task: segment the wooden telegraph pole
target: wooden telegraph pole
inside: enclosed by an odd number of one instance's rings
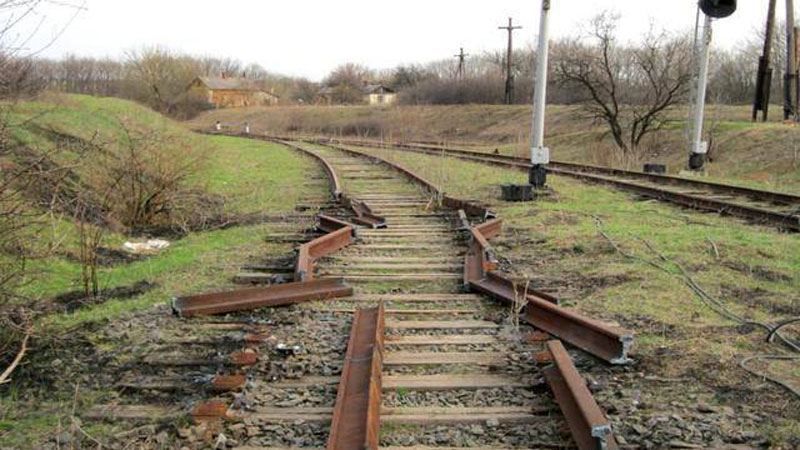
[[[459,60],[456,76],[457,80],[462,80],[464,76],[465,68],[465,61],[468,54],[465,54],[464,49],[460,47],[460,53],[454,56]]]
[[[759,111],[762,111],[762,121],[766,122],[768,118],[768,114],[771,92],[771,87],[773,74],[773,70],[771,66],[771,55],[775,23],[775,13],[777,0],[769,0],[767,20],[764,44],[761,57],[759,58],[755,96],[752,114],[752,121],[757,121]]]
[[[509,17],[508,22],[508,26],[502,26],[497,28],[499,29],[508,31],[508,44],[506,60],[506,73],[505,96],[505,103],[509,105],[514,104],[514,85],[513,62],[513,31],[517,29],[522,29],[522,26],[513,26],[513,19]]]

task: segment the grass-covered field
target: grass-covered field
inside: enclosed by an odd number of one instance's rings
[[[452,105],[448,106],[401,106],[386,108],[362,106],[347,106],[259,107],[210,111],[191,121],[190,126],[210,130],[217,120],[237,131],[248,121],[254,131],[285,135],[295,134],[356,137],[376,139],[441,142],[454,146],[470,144],[484,145],[506,154],[527,155],[531,120],[530,107],[517,105]],[[707,165],[708,175],[717,179],[754,185],[762,188],[800,192],[800,127],[779,122],[779,114],[772,114],[770,123],[751,123],[749,106],[708,105],[706,130],[712,143],[711,157],[713,162]],[[671,173],[677,173],[687,166],[688,145],[685,135],[688,109],[680,106],[671,111],[662,130],[644,139],[638,152],[633,155],[621,155],[615,150],[606,125],[588,119],[579,106],[548,105],[545,142],[551,149],[553,159],[640,169],[643,162],[665,163]]]
[[[112,298],[80,308],[70,313],[61,313],[52,300],[55,296],[79,289],[80,265],[71,255],[77,240],[75,225],[67,217],[54,216],[40,228],[37,249],[52,248],[47,257],[30,259],[26,281],[20,292],[26,303],[46,312],[38,316],[35,323],[35,336],[26,362],[15,375],[26,388],[12,382],[0,391],[0,448],[36,448],[57,431],[59,421],[69,421],[75,393],[61,385],[31,387],[31,375],[43,369],[40,365],[59,356],[59,347],[80,339],[92,339],[93,331],[114,323],[123,323],[154,306],[165,305],[174,295],[196,293],[229,288],[239,266],[249,260],[291,254],[292,244],[268,243],[265,239],[270,233],[296,231],[311,224],[252,221],[246,225],[190,233],[171,242],[171,246],[157,254],[140,260],[99,267],[99,280],[102,289],[129,286],[142,281],[155,284],[153,289],[131,298]],[[225,200],[225,210],[233,216],[260,213],[280,215],[293,213],[296,205],[307,198],[326,199],[327,189],[324,179],[308,181],[309,173],[322,173],[315,161],[282,146],[242,139],[194,135],[177,125],[133,103],[110,99],[70,96],[53,103],[18,104],[14,114],[57,127],[65,133],[91,133],[94,126],[110,136],[114,134],[117,114],[134,117],[140,127],[168,128],[206,150],[209,158],[188,181]],[[80,407],[90,408],[93,400],[107,396],[109,392],[94,386],[81,386]],[[103,246],[115,250],[132,237],[109,231],[104,237]],[[65,360],[64,374],[79,370],[81,362]],[[46,146],[47,142],[33,142],[40,136],[30,133],[28,145]],[[92,353],[110,344],[85,350]],[[24,140],[27,134],[23,129],[18,136]]]
[[[782,353],[781,346],[765,344],[762,330],[743,331],[740,325],[713,312],[686,284],[687,276],[744,320],[771,322],[800,314],[800,242],[795,235],[777,232],[773,228],[750,225],[732,218],[694,212],[653,201],[641,201],[628,194],[559,177],[549,177],[553,196],[533,203],[507,203],[499,200],[501,183],[526,183],[526,173],[459,160],[399,151],[372,149],[368,152],[399,163],[441,186],[445,191],[459,197],[476,199],[492,206],[504,221],[504,234],[494,243],[500,256],[515,264],[516,276],[530,280],[534,288],[555,292],[566,304],[596,317],[625,325],[636,333],[635,357],[639,362],[636,369],[656,378],[693,380],[682,394],[650,393],[654,412],[670,410],[670,402],[685,402],[687,398],[700,398],[722,406],[761,405],[769,410],[774,422],[763,425],[763,432],[778,442],[800,435],[799,403],[778,386],[764,384],[737,367],[740,359],[758,353]],[[785,379],[800,389],[800,365],[797,361],[757,367]],[[739,392],[739,397],[722,394],[728,390]],[[783,399],[784,403],[770,403],[768,399]]]

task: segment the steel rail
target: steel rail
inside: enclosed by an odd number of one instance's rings
[[[779,204],[800,204],[800,196],[696,180],[691,180],[678,177],[651,174],[567,163],[551,163],[549,173],[575,178],[583,181],[610,185],[646,197],[679,205],[690,208],[743,218],[758,223],[769,224],[788,231],[800,232],[800,215],[787,214],[757,207],[739,204],[696,195],[677,192],[618,179],[595,173],[602,171],[607,175],[630,177],[665,184],[678,185],[683,184],[715,190],[722,193],[741,195],[762,201]],[[474,151],[426,147],[407,144],[388,145],[384,143],[383,148],[399,148],[424,154],[448,155],[465,160],[525,170],[530,169],[530,164],[522,158],[488,154]],[[377,145],[357,141],[348,141],[352,145],[360,146]],[[570,170],[562,167],[580,168],[578,170]]]
[[[295,267],[294,276],[296,282],[310,281],[314,279],[314,267],[316,260],[331,254],[355,242],[355,228],[349,225],[345,225],[340,228],[330,232],[305,244],[301,245],[298,250],[298,254]],[[325,219],[328,228],[333,227],[335,223],[329,217]]]
[[[585,382],[576,369],[568,352],[560,341],[548,341],[547,347],[554,364],[544,369],[544,375],[564,415],[577,446],[581,450],[614,450],[618,447],[612,431],[611,425],[594,399]]]
[[[379,443],[380,413],[381,403],[385,313],[384,304],[376,308],[356,310],[353,321],[331,422],[331,430],[327,444],[327,450],[360,450],[364,449],[377,450]]]
[[[501,225],[500,220],[494,220],[472,228],[470,248],[465,258],[464,272],[465,276],[464,282],[470,289],[478,291],[510,304],[523,307],[523,319],[533,326],[565,341],[607,362],[617,365],[631,362],[628,353],[633,343],[633,336],[629,331],[618,329],[588,318],[574,311],[559,306],[556,298],[525,285],[519,285],[505,276],[494,271],[496,267],[487,237],[493,237],[500,233]]]
[[[800,195],[759,189],[710,181],[699,180],[671,175],[655,174],[609,167],[561,161],[551,161],[550,166],[556,168],[638,179],[660,184],[683,185],[688,187],[708,189],[724,194],[734,194],[748,197],[754,200],[787,205],[800,205]],[[501,162],[516,162],[529,167],[530,163],[527,158],[508,155],[502,155],[459,148],[413,143],[394,142],[390,143],[364,140],[341,140],[341,142],[359,146],[378,146],[384,148],[392,148],[392,147],[459,154],[480,157],[493,158]]]
[[[322,300],[350,296],[353,292],[353,288],[344,284],[343,279],[322,279],[310,281],[289,283],[223,292],[177,297],[172,300],[172,311],[180,317],[191,317],[205,315],[213,315],[267,307],[282,306],[314,300]]]
[[[443,206],[455,210],[463,210],[468,214],[485,218],[495,218],[495,213],[486,207],[469,201],[456,198],[448,195],[433,183],[401,165],[369,154],[322,141],[314,141],[314,143],[332,148],[355,156],[372,160],[381,164],[386,165],[398,171],[413,182],[420,184]]]

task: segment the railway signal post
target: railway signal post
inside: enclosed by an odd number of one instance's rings
[[[544,135],[545,117],[549,40],[549,29],[548,24],[551,0],[542,0],[542,4],[535,73],[535,90],[533,108],[533,119],[531,143],[531,161],[532,165],[529,175],[529,182],[536,189],[544,188],[546,184],[547,166],[550,160],[549,149],[544,146]]]
[[[705,16],[705,22],[702,39],[698,42],[697,54],[699,61],[699,65],[695,103],[694,107],[691,149],[689,159],[689,169],[694,170],[701,170],[705,163],[708,146],[707,142],[702,140],[706,92],[707,88],[710,48],[712,37],[712,19],[729,17],[736,9],[736,0],[699,0],[699,6]]]

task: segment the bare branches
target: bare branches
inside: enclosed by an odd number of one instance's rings
[[[618,45],[615,38],[618,16],[603,12],[591,21],[587,40],[571,40],[554,58],[557,82],[562,86],[575,88],[584,93],[583,103],[585,112],[592,118],[606,123],[617,147],[625,154],[636,152],[644,136],[660,129],[663,125],[664,113],[681,100],[686,93],[690,79],[689,71],[690,55],[688,41],[683,38],[670,37],[667,33],[650,31],[641,45],[635,47]]]
[[[21,362],[26,354],[28,347],[28,343],[33,331],[32,325],[29,324],[21,343],[20,349],[11,363],[0,375],[0,385],[2,385],[10,382],[11,375]]]

